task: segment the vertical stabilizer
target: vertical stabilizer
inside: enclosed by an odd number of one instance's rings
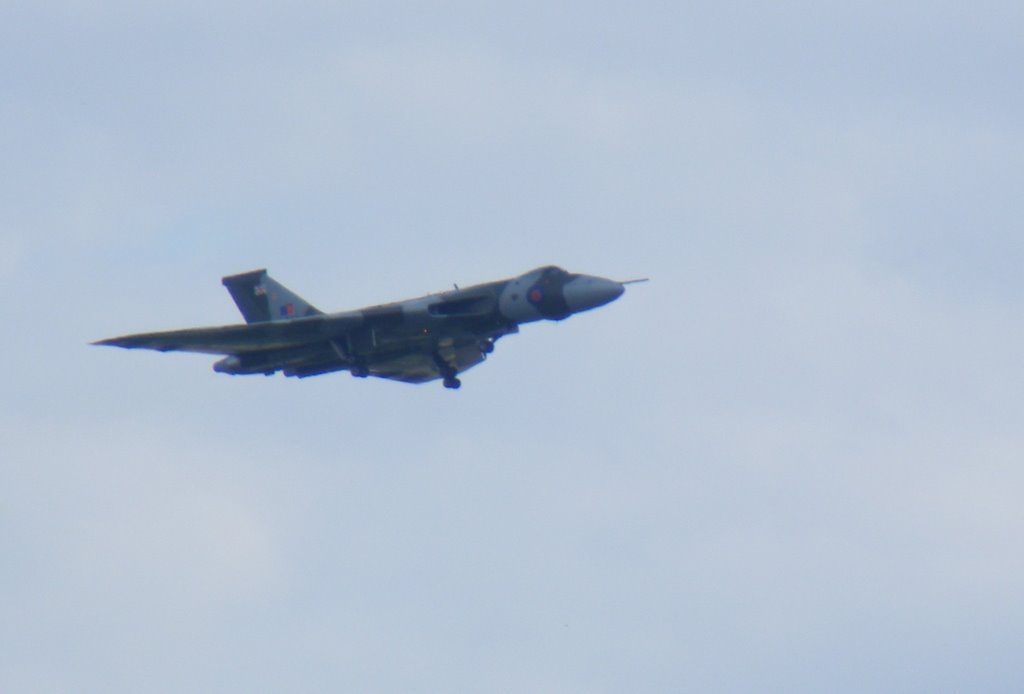
[[[283,320],[322,314],[322,312],[271,278],[265,269],[252,271],[222,278],[222,282],[228,290],[247,323],[254,323]]]

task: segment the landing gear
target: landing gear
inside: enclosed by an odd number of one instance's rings
[[[482,354],[489,354],[493,352],[494,348],[494,344],[493,340],[488,339],[480,342],[479,348]]]
[[[369,371],[367,367],[362,365],[354,365],[350,368],[350,372],[353,377],[360,378],[365,378],[369,376]]]
[[[435,352],[433,355],[433,359],[443,379],[443,384],[445,388],[452,389],[457,389],[461,386],[461,382],[457,377],[457,370],[442,358],[440,354]]]

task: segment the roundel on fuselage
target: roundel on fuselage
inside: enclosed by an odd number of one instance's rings
[[[560,320],[569,316],[571,312],[564,296],[563,289],[565,285],[572,277],[568,272],[557,267],[552,266],[544,269],[535,283],[531,285],[526,294],[528,300],[539,312],[543,317],[556,320]]]

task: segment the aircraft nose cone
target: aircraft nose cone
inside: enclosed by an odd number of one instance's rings
[[[566,284],[564,288],[564,296],[567,304],[572,312],[585,311],[608,303],[619,297],[624,291],[623,285],[618,282],[599,277],[584,275],[580,275]]]

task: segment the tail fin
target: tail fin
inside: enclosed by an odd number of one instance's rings
[[[228,290],[247,323],[275,321],[322,314],[322,312],[271,278],[264,269],[223,277],[222,282]]]

